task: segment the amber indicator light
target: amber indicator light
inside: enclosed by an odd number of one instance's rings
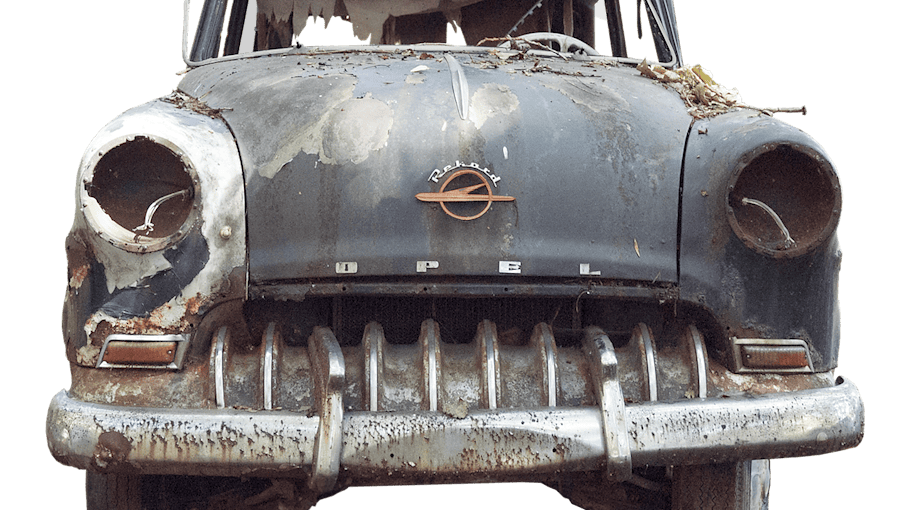
[[[113,365],[166,365],[174,362],[177,349],[177,343],[172,341],[148,342],[110,341],[105,351],[103,361]]]
[[[809,366],[809,362],[806,356],[806,352],[804,348],[800,346],[768,346],[746,345],[742,347],[743,365],[749,368],[758,369],[786,369],[803,368]]]

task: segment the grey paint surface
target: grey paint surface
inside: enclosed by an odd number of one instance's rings
[[[588,62],[565,62],[555,58],[513,63],[484,52],[456,54],[468,81],[470,103],[468,120],[461,120],[453,94],[451,73],[441,54],[423,60],[398,54],[343,53],[320,55],[293,55],[219,63],[190,71],[179,88],[221,111],[238,140],[247,183],[251,283],[335,275],[336,262],[358,262],[357,275],[414,275],[417,261],[439,261],[428,275],[499,275],[499,261],[520,261],[522,275],[578,277],[582,263],[605,278],[657,281],[675,281],[678,186],[684,142],[690,120],[677,94],[627,68]],[[515,202],[495,202],[484,216],[470,222],[448,217],[438,205],[417,201],[416,193],[439,191],[439,185],[429,179],[433,171],[460,164],[476,165],[500,178],[491,188],[495,194],[515,197]]]

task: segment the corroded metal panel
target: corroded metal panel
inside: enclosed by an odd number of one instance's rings
[[[220,110],[237,137],[247,182],[251,282],[255,283],[305,277],[419,275],[501,275],[625,278],[659,282],[675,281],[677,208],[682,151],[690,119],[678,95],[632,69],[554,60],[530,73],[533,63],[499,59],[489,54],[454,55],[463,70],[469,116],[461,120],[452,86],[452,68],[443,58],[414,61],[394,52],[382,55],[355,52],[218,63],[190,71],[179,89]],[[476,188],[485,198],[459,204],[417,197]],[[467,172],[450,183],[446,181],[459,171]]]

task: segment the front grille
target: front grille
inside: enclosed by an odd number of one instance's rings
[[[655,301],[610,298],[604,299],[553,297],[481,297],[379,296],[325,296],[304,299],[300,301],[251,300],[245,306],[245,316],[253,338],[259,338],[267,323],[274,322],[281,325],[285,340],[291,345],[305,345],[314,327],[324,326],[332,329],[341,346],[359,345],[362,341],[364,329],[371,322],[381,323],[390,344],[410,344],[418,341],[423,321],[431,318],[439,324],[441,341],[454,344],[468,344],[474,340],[478,326],[484,319],[496,323],[501,342],[508,345],[526,345],[536,324],[543,323],[549,325],[559,346],[577,346],[586,327],[596,326],[607,332],[617,348],[625,344],[637,323],[648,323],[660,337],[663,331],[677,328],[676,324],[686,323],[676,318],[673,305],[662,305]]]

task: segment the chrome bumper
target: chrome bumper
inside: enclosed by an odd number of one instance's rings
[[[60,391],[51,402],[46,426],[50,451],[61,462],[75,467],[112,472],[224,475],[308,476],[315,491],[328,492],[340,478],[354,484],[436,483],[487,480],[542,480],[559,471],[603,470],[618,480],[630,475],[632,467],[652,465],[675,465],[822,454],[854,447],[862,440],[864,411],[859,391],[851,382],[842,379],[833,387],[759,396],[625,404],[609,401],[609,392],[603,393],[603,405],[594,407],[476,410],[457,417],[438,412],[342,412],[340,407],[311,416],[283,411],[267,411],[131,408],[80,402]]]

